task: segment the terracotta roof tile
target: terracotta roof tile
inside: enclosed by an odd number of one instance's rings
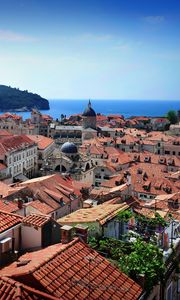
[[[49,295],[43,292],[30,287],[19,282],[7,277],[0,277],[0,299],[3,300],[44,300],[49,299],[54,300],[58,300],[59,298]]]
[[[13,114],[6,112],[8,113],[5,113],[0,115],[0,119],[10,119],[8,118],[16,120],[21,120],[22,118],[23,117],[15,114]]]
[[[30,146],[36,144],[26,136],[24,135],[17,135],[19,136],[14,136],[6,137],[2,139],[0,139],[1,150],[0,152],[6,154],[7,151],[11,151],[15,149],[20,149],[25,146],[23,145],[25,144]]]
[[[50,219],[50,216],[45,215],[31,214],[27,216],[23,219],[22,223],[26,225],[30,225],[40,227],[44,226]]]
[[[58,223],[64,225],[62,224],[87,223],[94,222],[98,222],[102,225],[108,221],[106,220],[109,220],[115,217],[119,211],[126,210],[129,206],[124,203],[118,204],[114,204],[104,203],[104,204],[96,206],[90,208],[80,209],[66,216],[59,219],[58,218]]]
[[[12,134],[8,132],[8,131],[4,129],[0,129],[0,138],[2,138],[6,136],[12,136]]]
[[[40,213],[45,214],[49,214],[55,210],[47,204],[40,201],[38,200],[34,200],[36,201],[32,201],[27,204],[27,206],[30,206],[34,208],[40,212]]]
[[[57,244],[36,252],[28,253],[19,258],[20,261],[29,261],[26,265],[17,267],[17,261],[0,271],[1,274],[10,276],[14,278],[24,280],[30,276],[32,276],[34,282],[39,283],[42,287],[44,291],[65,300],[80,299],[78,300],[87,299],[90,295],[90,299],[95,300],[117,300],[121,299],[128,300],[134,300],[138,299],[142,291],[141,287],[117,268],[113,266],[110,262],[76,238],[71,242],[67,244]],[[30,280],[28,284],[32,284]]]
[[[20,224],[22,221],[23,217],[15,214],[9,213],[4,211],[0,211],[0,233],[1,233],[7,230],[16,225]]]
[[[51,175],[32,179],[24,182],[19,185],[25,187],[25,186],[32,191],[35,196],[36,199],[46,203],[48,205],[54,209],[56,209],[60,208],[62,203],[61,202],[67,203],[71,202],[69,194],[72,193],[79,197],[80,193],[78,185],[74,185],[72,180],[73,179],[64,177],[59,174],[53,174],[55,175]]]
[[[52,144],[54,144],[54,140],[50,138],[40,135],[27,135],[28,138],[38,144],[38,149],[43,150],[50,146]]]
[[[16,202],[14,202],[6,200],[0,200],[0,210],[11,213],[15,212],[19,210],[18,205]]]

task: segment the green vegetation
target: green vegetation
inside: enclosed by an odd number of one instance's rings
[[[167,226],[168,224],[169,223],[156,212],[154,218],[148,218],[142,215],[140,215],[136,214],[135,217],[138,222],[142,224],[141,225],[147,226],[151,227],[151,226],[155,228],[158,226],[162,226],[163,228]]]
[[[169,112],[168,110],[167,117],[171,124],[176,124],[178,120],[178,119],[176,111],[172,110],[170,110]]]
[[[128,233],[123,236],[123,240],[118,240],[111,238],[101,238],[89,237],[89,246],[96,250],[109,259],[109,261],[119,267],[121,271],[125,273],[134,280],[139,283],[144,282],[144,286],[146,291],[150,291],[154,285],[163,280],[163,275],[165,272],[165,266],[163,260],[163,254],[157,246],[157,238],[155,234],[156,231],[161,232],[169,223],[156,212],[154,218],[149,218],[145,216],[128,209],[119,213],[117,217],[117,221],[127,223],[132,217],[136,220],[136,224],[133,228],[134,232]],[[129,237],[133,237],[134,241],[130,240]]]
[[[168,224],[168,222],[163,218],[158,214],[160,213],[155,212],[155,217],[153,218],[149,218],[143,215],[141,215],[137,213],[133,212],[129,209],[130,210],[121,211],[123,212],[118,213],[117,218],[117,220],[125,222],[127,222],[133,217],[143,226],[153,227],[162,226],[163,228],[167,226]]]
[[[125,254],[119,258],[119,266],[121,270],[133,279],[137,281],[139,276],[143,276],[145,279],[145,288],[150,291],[152,287],[158,283],[158,281],[163,279],[163,275],[165,270],[165,267],[163,261],[163,256],[158,247],[154,245],[151,243],[147,243],[140,239],[136,240],[136,242],[132,243],[131,252],[130,254]]]
[[[158,283],[158,281],[163,279],[163,275],[165,271],[165,267],[163,261],[163,256],[158,247],[152,243],[148,243],[144,242],[141,238],[137,238],[135,242],[131,242],[116,240],[117,239],[108,238],[97,240],[94,238],[89,238],[89,245],[101,253],[107,256],[108,259],[120,268],[121,271],[125,273],[135,281],[139,282],[140,278],[144,277],[145,287],[146,291],[150,291],[152,287]]]
[[[0,85],[0,109],[1,111],[5,111],[9,110],[10,111],[14,111],[23,109],[28,111],[34,108],[45,110],[49,109],[49,101],[36,94],[30,93],[26,90],[27,91],[20,91],[20,90],[16,88],[12,88],[4,85]]]
[[[128,209],[129,210],[126,210],[119,212],[117,216],[117,220],[121,221],[128,222],[133,216],[134,215],[132,211]]]

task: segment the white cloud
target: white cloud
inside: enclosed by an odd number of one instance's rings
[[[0,41],[4,41],[17,42],[30,42],[38,40],[32,37],[17,33],[12,31],[0,29]]]
[[[157,16],[147,16],[143,18],[147,23],[155,25],[160,23],[164,22],[165,18],[164,16],[159,15]]]

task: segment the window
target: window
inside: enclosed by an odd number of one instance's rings
[[[171,153],[174,155],[176,155],[176,152],[174,151]]]
[[[169,155],[167,154],[170,154],[170,151],[167,151],[166,149],[165,154]]]

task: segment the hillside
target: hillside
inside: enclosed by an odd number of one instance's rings
[[[28,111],[32,109],[32,108],[36,108],[40,110],[48,110],[49,108],[49,103],[48,101],[37,94],[31,93],[27,91],[22,91],[18,89],[3,85],[0,85],[0,111]]]

